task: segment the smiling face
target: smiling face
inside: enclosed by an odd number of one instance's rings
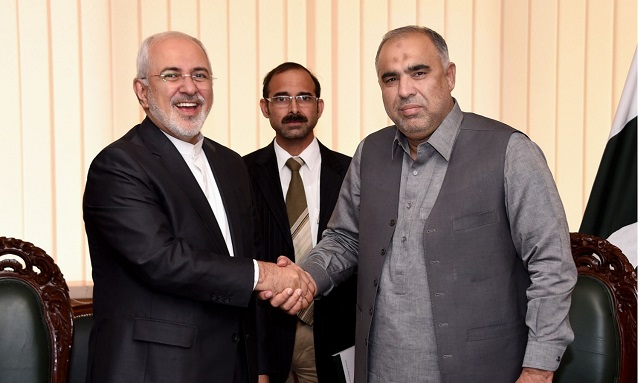
[[[302,105],[294,98],[287,106],[278,106],[262,98],[260,105],[263,115],[268,118],[272,127],[276,133],[276,142],[291,154],[296,155],[300,153],[291,153],[306,148],[314,138],[313,130],[322,114],[324,104],[322,98],[312,103]],[[315,85],[310,75],[304,69],[292,69],[273,75],[268,84],[268,97],[281,96],[297,96],[304,95],[315,96]]]
[[[414,32],[395,37],[387,41],[381,48],[376,69],[385,109],[391,119],[414,147],[418,144],[427,140],[453,108],[454,103],[451,93],[455,85],[455,64],[449,62],[445,68],[436,48],[430,38],[426,35]]]
[[[210,68],[206,54],[195,42],[187,38],[178,36],[171,36],[153,42],[149,49],[149,70],[145,79],[135,78],[134,83],[134,89],[142,106],[149,117],[159,128],[168,134],[181,140],[192,143],[196,143],[202,127],[211,108],[213,100],[212,81],[195,82],[188,76],[181,78],[174,82],[165,81],[157,76],[171,72],[182,74],[206,73],[210,76]]]

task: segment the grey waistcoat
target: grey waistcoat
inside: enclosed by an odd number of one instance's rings
[[[515,130],[501,123],[473,114],[465,113],[440,192],[425,226],[425,256],[441,375],[445,383],[470,382],[514,382],[519,375],[527,341],[528,330],[524,322],[527,302],[526,289],[530,283],[527,272],[513,246],[505,208],[504,179],[504,163],[507,144],[511,135]],[[368,339],[382,267],[396,224],[403,151],[397,150],[393,159],[388,156],[396,131],[396,127],[388,127],[367,137],[362,150],[359,243],[359,267],[356,340],[356,347],[367,352],[356,352],[356,383],[366,382]]]

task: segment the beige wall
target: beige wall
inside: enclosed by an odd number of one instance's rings
[[[298,61],[312,69],[321,80],[326,108],[316,133],[325,144],[349,155],[365,135],[389,124],[381,102],[372,60],[381,37],[389,29],[407,24],[424,24],[440,32],[448,40],[451,60],[457,64],[457,84],[454,94],[464,111],[471,111],[504,121],[525,132],[542,147],[559,187],[572,231],[577,231],[637,42],[637,1],[629,0],[203,0],[0,0],[0,45],[3,49],[2,126],[0,209],[0,236],[12,236],[31,241],[55,257],[70,285],[76,286],[75,295],[84,295],[81,286],[91,284],[90,267],[83,228],[81,202],[87,166],[98,151],[140,121],[143,116],[132,91],[136,52],[141,39],[153,33],[173,28],[199,37],[208,48],[216,78],[214,106],[203,132],[244,155],[270,141],[273,132],[258,110],[262,76],[270,69],[284,60]]]

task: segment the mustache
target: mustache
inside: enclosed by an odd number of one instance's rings
[[[171,99],[172,103],[174,104],[184,102],[193,102],[201,104],[205,104],[205,100],[202,96],[198,95],[189,96],[185,96],[181,95],[183,96],[177,96]]]
[[[399,101],[398,105],[399,107],[403,107],[407,105],[418,104],[422,104],[416,100],[415,99],[414,97],[410,97],[412,98],[403,99]]]
[[[308,122],[308,119],[303,115],[299,113],[295,113],[297,114],[289,114],[285,116],[282,120],[282,123],[299,122]]]

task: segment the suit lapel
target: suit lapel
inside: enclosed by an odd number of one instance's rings
[[[232,158],[226,155],[222,155],[221,151],[216,149],[216,144],[205,137],[203,144],[203,149],[206,155],[220,193],[231,235],[235,255],[239,256],[242,254],[252,254],[243,248],[243,242],[240,228],[248,223],[243,221],[244,214],[234,214],[247,206],[241,206],[241,201],[239,197],[242,191],[238,189],[238,183],[234,181],[238,176],[238,163],[231,161]],[[219,237],[224,241],[221,232]]]
[[[320,205],[318,239],[321,237],[322,233],[326,227],[333,211],[334,202],[337,200],[346,169],[336,158],[332,152],[318,141],[322,160],[321,164],[320,185]]]
[[[141,125],[141,132],[145,142],[152,152],[159,158],[167,172],[167,179],[182,189],[187,198],[201,218],[217,247],[228,254],[228,250],[218,223],[207,199],[181,154],[161,130],[154,125],[147,117]],[[206,153],[208,157],[210,153]]]
[[[275,151],[272,144],[261,150],[260,154],[256,160],[257,170],[255,175],[257,179],[254,185],[258,185],[259,191],[263,194],[276,222],[278,228],[282,231],[284,238],[288,238],[291,246],[293,247],[287,215],[285,201],[284,201]]]

